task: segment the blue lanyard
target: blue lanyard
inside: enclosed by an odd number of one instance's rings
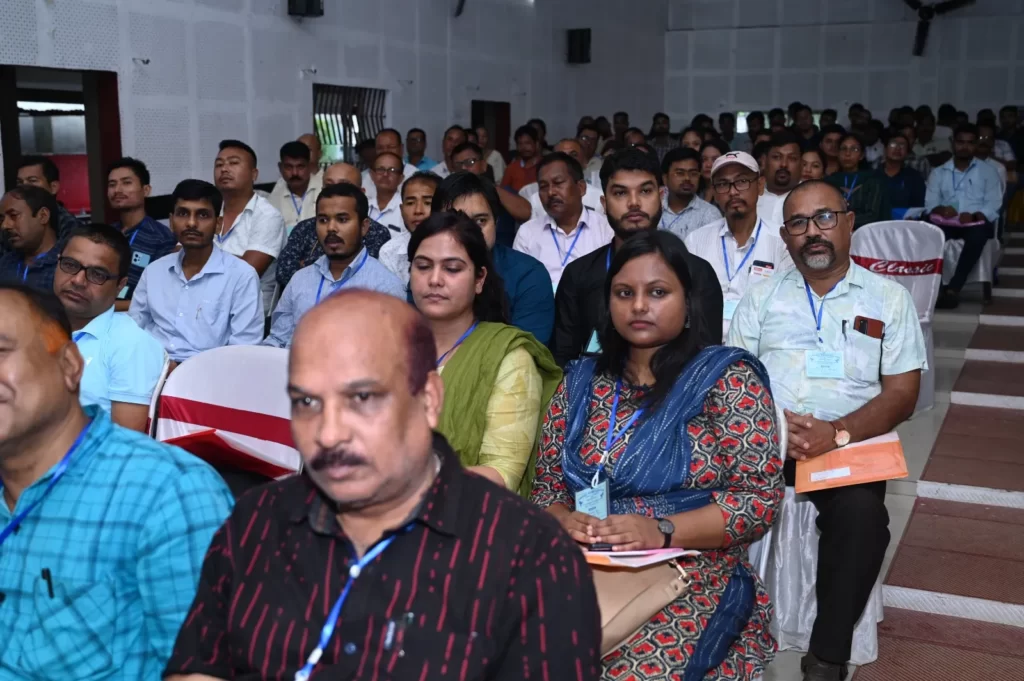
[[[368,255],[368,251],[364,251],[364,254],[359,263],[354,270],[350,270],[337,282],[332,284],[332,293],[338,289],[341,288],[357,274],[366,262]],[[321,299],[322,291],[326,278],[322,275],[318,289],[315,304],[319,304]]]
[[[812,315],[816,320],[816,328],[818,336],[818,342],[823,344],[823,340],[821,336],[821,331],[825,297],[834,290],[843,279],[839,279],[822,298],[822,303],[816,312],[810,287],[805,279],[805,289]]]
[[[844,190],[847,201],[853,193],[859,179],[859,175],[855,175],[853,181],[852,185],[848,185],[849,180],[849,176],[844,176]]]
[[[291,200],[297,216],[297,220],[301,220],[301,211],[304,204],[304,200],[307,193],[308,193],[308,188],[306,193],[305,191],[300,199],[298,204],[296,203],[295,194],[289,193]]]
[[[339,598],[335,603],[322,629],[317,647],[312,651],[304,665],[294,676],[295,681],[306,681],[319,661],[333,634],[344,603],[354,583],[364,568],[376,559],[395,540],[395,534],[380,542],[368,552],[354,565],[349,568],[349,579],[343,589]],[[411,528],[407,526],[405,531]]]
[[[559,243],[554,230],[559,228],[557,226],[553,227],[550,233],[555,244],[558,255],[561,260],[561,267],[565,267],[577,242],[581,235],[584,225],[581,224],[577,226],[577,233],[564,257],[562,255]]]
[[[136,226],[133,231],[131,238],[129,240],[129,246],[131,247],[136,239],[138,235],[138,232],[139,226]]]
[[[971,170],[976,166],[972,163],[964,172],[959,183],[956,183],[955,178],[955,173],[956,171],[955,166],[951,171],[951,180],[953,191],[954,196],[956,195],[960,188],[963,184]]]
[[[82,331],[80,331],[72,335],[72,338],[75,343],[78,343],[86,334],[86,332]]]
[[[470,334],[474,331],[478,324],[479,323],[475,321],[469,329],[465,332],[462,335],[450,349],[441,355],[436,362],[436,367],[440,367],[445,359],[461,345]]]
[[[29,264],[19,264],[18,272],[21,276],[21,279],[23,283],[27,281],[27,277],[29,270]]]
[[[66,471],[69,465],[71,457],[83,441],[91,424],[87,424],[80,433],[67,452],[54,469],[52,476],[41,496],[13,517],[4,529],[0,533],[0,546],[16,530],[29,514],[42,502]]]
[[[758,226],[752,242],[748,251],[737,268],[735,274],[730,272],[730,264],[725,241],[725,235],[721,236],[722,249],[728,283],[731,283],[735,276],[739,274],[755,250],[761,229],[762,222],[759,220]]]
[[[619,402],[622,381],[620,377],[616,384],[609,426],[606,438],[606,455],[618,441],[622,439],[625,433],[643,414],[644,409],[638,409],[626,423],[616,433],[617,410]]]
[[[606,274],[610,270],[610,266],[612,255],[612,247],[611,243],[608,247],[606,262]]]

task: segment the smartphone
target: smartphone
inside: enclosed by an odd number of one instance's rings
[[[883,321],[860,316],[854,318],[854,330],[869,337],[881,340],[883,338],[885,325]]]
[[[587,550],[591,551],[608,552],[613,551],[613,545],[608,543],[595,543],[588,546]]]

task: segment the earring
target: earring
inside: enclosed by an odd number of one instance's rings
[[[685,319],[684,328],[690,328],[691,324],[690,323],[690,317],[688,313]]]

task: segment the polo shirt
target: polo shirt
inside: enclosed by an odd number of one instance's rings
[[[289,282],[273,314],[270,334],[262,343],[274,347],[289,347],[297,323],[308,310],[343,288],[358,288],[389,294],[404,300],[406,290],[401,281],[377,260],[370,257],[364,247],[336,280],[330,270],[330,261],[326,255],[321,256],[315,263],[298,271]]]
[[[97,404],[109,413],[112,402],[149,405],[163,368],[167,356],[159,341],[141,328],[128,314],[115,312],[113,306],[93,319],[73,336],[85,364],[79,388],[81,405]]]
[[[545,219],[547,215],[539,194],[539,186],[537,182],[534,182],[525,186],[518,192],[520,196],[527,199],[531,205],[531,220]],[[607,214],[601,200],[603,192],[595,186],[588,184],[583,199],[583,206],[604,215]]]
[[[429,171],[437,162],[428,156],[423,156],[418,164],[411,164],[408,154],[406,155],[403,160],[405,164],[414,165],[420,171]]]
[[[122,231],[129,242],[132,252],[131,265],[129,270],[127,287],[119,293],[118,298],[122,300],[131,299],[143,271],[150,263],[174,251],[178,244],[177,240],[169,228],[146,214],[141,222],[134,227],[125,231],[122,224],[118,222],[112,225],[117,229]]]
[[[226,253],[240,257],[247,251],[258,251],[276,259],[285,244],[287,237],[283,216],[266,199],[255,192],[223,237],[217,234],[216,243]],[[275,288],[276,263],[271,263],[260,279],[264,309],[269,311]]]
[[[38,256],[29,264],[25,266],[23,254],[17,251],[9,251],[0,257],[0,281],[24,284],[35,289],[52,293],[54,276],[60,251],[60,244],[58,243],[48,251]]]
[[[194,596],[203,560],[213,534],[229,515],[233,499],[217,472],[197,457],[112,423],[108,415],[96,405],[84,408],[91,421],[64,474],[47,494],[46,489],[54,475],[54,468],[22,492],[13,512],[0,503],[0,526],[5,526],[17,512],[41,501],[0,549],[0,629],[4,634],[0,651],[0,678],[12,681],[43,679],[88,679],[98,681],[130,681],[159,678]]]
[[[962,172],[956,169],[953,159],[933,170],[928,180],[924,207],[928,213],[940,206],[953,206],[957,211],[970,213],[981,212],[991,223],[996,220],[1002,204],[1002,192],[1000,179],[994,167],[978,159],[973,159],[967,169]]]
[[[694,195],[687,206],[679,213],[674,212],[669,206],[667,197],[662,198],[662,215],[659,225],[659,229],[671,232],[683,240],[693,231],[720,219],[722,215],[718,208],[698,196]]]
[[[537,167],[538,163],[528,166],[520,159],[516,159],[509,163],[503,176],[500,184],[517,192],[530,183],[537,181]]]
[[[550,278],[543,264],[535,258],[500,244],[495,244],[491,253],[496,272],[502,279],[509,308],[509,323],[514,326],[532,334],[541,344],[547,344],[551,337],[554,320],[555,301]]]
[[[407,230],[404,225],[404,220],[401,213],[402,197],[400,191],[397,191],[382,211],[379,206],[376,195],[369,201],[369,218],[389,228],[394,235]]]
[[[563,270],[567,264],[611,242],[614,234],[606,218],[597,211],[584,207],[576,227],[567,233],[556,225],[546,213],[541,219],[533,219],[521,225],[516,235],[513,249],[534,257],[544,265],[548,273],[554,289],[556,289]]]
[[[785,408],[829,421],[840,418],[862,407],[881,392],[881,376],[894,375],[927,368],[924,340],[915,306],[909,292],[900,284],[873,273],[851,262],[846,276],[823,298],[811,291],[815,314],[811,310],[803,276],[795,267],[784,274],[753,285],[738,305],[728,333],[727,344],[746,349],[759,358],[768,370],[774,399]],[[842,378],[810,378],[807,371],[807,353],[816,351],[837,352],[843,357]],[[859,316],[881,321],[885,325],[883,339],[872,338],[853,329],[854,319]],[[821,332],[817,332],[816,314],[823,306]]]
[[[155,262],[144,271],[129,308],[129,314],[141,328],[154,336],[174,361],[179,362],[208,349],[229,345],[257,345],[263,339],[264,317],[258,277],[251,265],[215,247],[203,268],[190,279],[186,279],[181,268],[184,252],[173,253]]]

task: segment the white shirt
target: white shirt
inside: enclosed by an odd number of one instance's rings
[[[602,157],[596,155],[590,159],[590,160],[584,169],[584,174],[588,183],[599,189],[601,188],[600,173],[604,160]]]
[[[290,233],[297,223],[316,216],[316,200],[323,185],[313,186],[312,177],[310,183],[304,195],[296,195],[291,192],[282,178],[278,180],[268,198],[272,206],[282,215],[287,233]]]
[[[881,141],[877,141],[874,144],[865,148],[865,160],[870,164],[874,164],[884,157],[885,148]]]
[[[436,174],[442,178],[446,178],[450,173],[446,164],[446,162],[442,161],[429,170],[429,171]],[[500,176],[498,180],[500,183]]]
[[[993,155],[997,160],[1006,162],[1015,161],[1016,157],[1012,147],[1006,140],[996,139],[994,142]]]
[[[369,202],[369,217],[383,225],[387,226],[393,234],[405,231],[404,222],[401,213],[401,209],[402,199],[400,191],[397,191],[382,211],[379,207],[376,195]]]
[[[766,188],[763,194],[758,198],[756,210],[759,216],[763,219],[765,223],[776,229],[781,227],[784,220],[783,215],[783,207],[785,200],[788,196],[789,192],[780,195],[772,193]]]
[[[740,247],[728,227],[726,218],[722,218],[689,234],[684,243],[690,252],[708,262],[714,269],[723,292],[723,331],[727,333],[739,300],[755,282],[770,278],[776,274],[790,269],[793,264],[787,249],[776,228],[762,219],[744,246]]]
[[[1002,193],[1005,194],[1007,185],[1007,172],[1004,164],[992,157],[983,160],[992,167],[999,176]]]
[[[367,197],[372,204],[377,192],[376,186],[372,181],[371,172],[369,168],[362,172],[362,187]],[[399,185],[397,191],[400,195],[402,183],[418,171],[417,167],[405,162],[403,170],[403,180]]]
[[[540,198],[538,183],[534,182],[526,185],[519,192],[520,196],[526,199],[530,202],[532,211],[530,220],[545,219],[546,213]],[[606,213],[601,201],[603,194],[601,190],[588,183],[586,192],[583,198],[583,203],[584,207],[595,211],[604,216]]]
[[[498,150],[493,150],[486,156],[486,161],[489,167],[493,169],[494,177],[500,180],[504,175],[506,164],[504,159]]]
[[[913,153],[918,157],[922,157],[945,152],[952,152],[952,143],[949,137],[945,135],[941,136],[939,130],[937,129],[931,140],[927,144],[923,144],[919,141],[916,142],[913,149]]]
[[[577,227],[567,234],[555,225],[552,219],[545,213],[541,219],[532,219],[521,226],[518,231],[513,245],[514,249],[538,259],[546,268],[552,281],[553,288],[557,288],[563,270],[569,263],[611,242],[614,234],[604,215],[585,206]]]
[[[258,194],[254,194],[229,229],[224,232],[224,236],[218,234],[215,240],[216,244],[228,254],[240,257],[247,251],[257,251],[268,255],[276,259],[286,242],[287,233],[282,215],[269,201]],[[276,285],[276,263],[272,262],[260,279],[263,298],[263,310],[269,313]]]

